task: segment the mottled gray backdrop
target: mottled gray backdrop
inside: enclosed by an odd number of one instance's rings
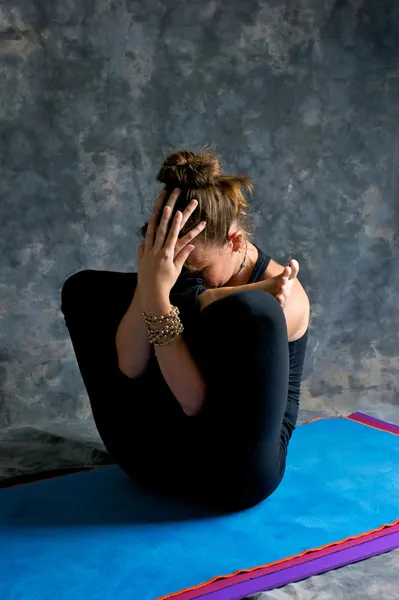
[[[1,267],[0,395],[0,473],[2,477],[59,466],[74,467],[105,460],[60,310],[60,288],[68,275],[85,268],[127,271],[135,269],[138,240],[136,230],[144,222],[158,188],[153,180],[165,152],[181,147],[195,150],[208,143],[219,152],[227,172],[246,172],[254,179],[253,208],[257,242],[280,263],[295,257],[301,265],[300,277],[313,303],[311,333],[304,380],[301,420],[317,414],[333,415],[358,410],[399,423],[398,203],[399,107],[399,4],[392,0],[164,0],[13,0],[0,2]],[[398,554],[394,553],[267,594],[264,598],[394,598],[392,573]]]

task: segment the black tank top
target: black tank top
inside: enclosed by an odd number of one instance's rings
[[[288,431],[288,437],[290,437],[297,421],[298,412],[301,388],[301,382],[308,338],[308,329],[303,336],[297,340],[288,343],[289,347],[289,357],[290,363],[289,382],[286,413],[285,411],[284,421]],[[270,262],[271,257],[267,255],[256,245],[259,256],[247,283],[254,283],[261,280]]]
[[[257,282],[261,280],[270,262],[271,257],[265,254],[259,247],[254,244],[258,251],[258,258],[248,280],[248,284]]]

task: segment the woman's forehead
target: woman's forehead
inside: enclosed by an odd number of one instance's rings
[[[210,252],[208,248],[202,244],[197,244],[190,254],[185,264],[189,268],[193,270],[200,270],[204,268],[209,262],[210,258]],[[195,245],[195,240],[193,242]]]

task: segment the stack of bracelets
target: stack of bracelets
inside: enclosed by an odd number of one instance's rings
[[[143,315],[148,331],[150,344],[151,342],[155,346],[163,346],[174,341],[177,337],[183,333],[184,329],[183,325],[179,317],[180,312],[176,306],[172,306],[171,312],[165,315],[157,316],[148,316],[145,312]]]

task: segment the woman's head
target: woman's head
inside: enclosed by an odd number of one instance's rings
[[[186,271],[195,273],[203,277],[209,286],[216,287],[224,284],[231,279],[242,256],[239,252],[244,246],[249,236],[249,208],[243,191],[252,192],[252,184],[249,177],[223,174],[221,165],[214,151],[207,146],[197,153],[186,150],[180,150],[168,155],[157,175],[157,180],[164,184],[167,194],[164,203],[168,201],[170,195],[175,188],[180,188],[181,192],[174,208],[173,214],[178,210],[183,211],[190,201],[195,198],[198,202],[198,206],[182,229],[179,237],[183,236],[201,221],[206,221],[206,228],[194,241],[195,248],[190,255],[185,267]],[[145,235],[146,225],[141,231]]]

